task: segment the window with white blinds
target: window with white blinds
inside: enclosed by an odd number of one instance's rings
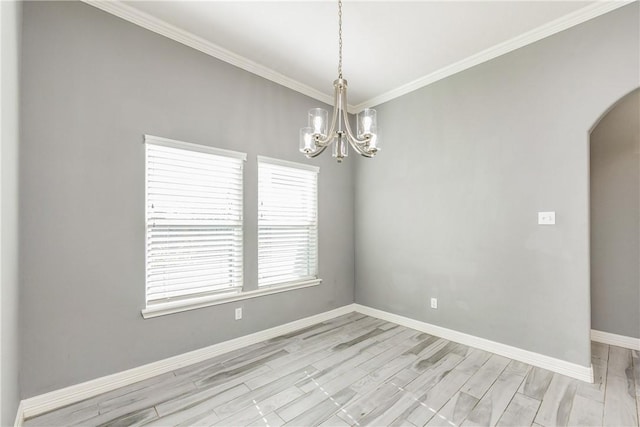
[[[317,182],[318,168],[311,166],[258,156],[258,190],[259,194],[258,217],[258,287],[282,285],[309,280],[317,279],[318,226],[317,211]]]
[[[146,157],[146,308],[159,304],[221,294],[236,293],[242,291],[243,275],[243,162],[246,158],[246,154],[145,135]]]

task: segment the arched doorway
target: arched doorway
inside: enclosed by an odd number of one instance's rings
[[[590,133],[590,205],[591,321],[593,330],[633,338],[640,339],[640,89],[636,89],[618,101],[599,121]]]

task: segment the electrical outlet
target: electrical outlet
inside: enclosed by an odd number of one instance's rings
[[[554,225],[555,223],[555,212],[538,212],[538,224],[541,225]]]
[[[433,298],[432,296],[430,303],[432,309],[437,309],[438,307],[438,302],[437,298]]]
[[[239,320],[242,319],[242,308],[240,307],[235,309],[235,320]]]

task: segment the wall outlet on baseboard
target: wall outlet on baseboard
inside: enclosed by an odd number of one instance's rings
[[[235,309],[235,320],[239,320],[242,319],[242,308],[240,307]]]
[[[433,298],[433,296],[430,301],[430,307],[433,309],[437,309],[438,307],[438,302],[437,298]]]

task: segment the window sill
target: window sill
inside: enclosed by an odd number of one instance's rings
[[[289,283],[285,285],[274,285],[267,288],[250,291],[231,294],[205,297],[156,305],[146,308],[141,311],[143,318],[147,319],[186,311],[216,305],[234,302],[283,292],[291,290],[300,289],[319,285],[323,281],[320,279],[312,279],[299,282]]]

